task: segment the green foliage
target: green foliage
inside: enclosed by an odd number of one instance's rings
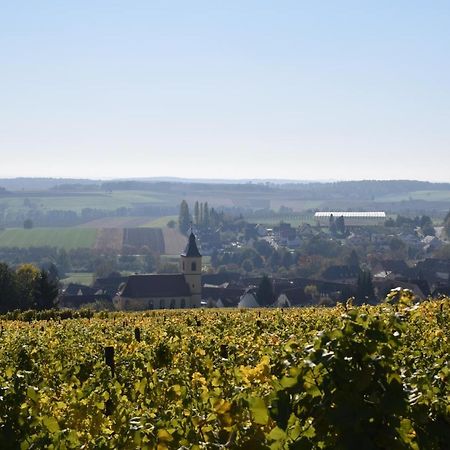
[[[371,272],[367,270],[364,270],[359,272],[357,283],[356,299],[360,304],[369,302],[373,301],[375,297],[374,290],[372,282],[372,277]]]
[[[100,313],[83,316],[81,311],[37,311],[9,313],[20,320],[0,320],[0,448],[102,448],[208,449],[213,448],[250,449],[445,449],[448,445],[450,422],[448,399],[450,394],[449,343],[450,299],[415,304],[409,292],[394,291],[385,304],[373,307],[354,307],[349,303],[334,308],[276,309],[216,311],[150,311],[143,313]],[[114,376],[105,361],[104,348],[114,346]],[[140,341],[135,336],[136,328],[140,329]]]
[[[58,294],[59,293],[58,286],[56,282],[51,280],[48,273],[42,269],[36,280],[33,294],[34,298],[34,305],[36,309],[41,310],[45,310],[54,308],[56,306]]]
[[[275,299],[275,296],[273,291],[273,287],[271,282],[267,275],[264,275],[261,280],[256,293],[256,300],[260,306],[269,306],[273,304]]]
[[[30,219],[26,219],[23,223],[23,228],[26,229],[32,229],[33,227],[33,221]]]
[[[398,364],[395,357],[404,328],[402,321],[392,313],[384,321],[376,316],[371,316],[353,307],[342,316],[342,326],[338,329],[321,333],[307,349],[307,355],[298,366],[291,369],[289,376],[281,378],[277,391],[273,396],[271,412],[278,427],[285,431],[284,441],[294,443],[290,448],[370,449],[403,448],[400,430],[408,413],[408,392],[404,389]]]
[[[180,205],[178,224],[180,232],[184,234],[187,234],[188,230],[189,230],[191,221],[191,217],[189,212],[189,208],[187,203],[184,199]]]

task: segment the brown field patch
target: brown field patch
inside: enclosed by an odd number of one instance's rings
[[[125,228],[123,238],[123,246],[127,248],[127,252],[141,253],[143,248],[146,247],[157,253],[161,254],[165,253],[165,243],[163,233],[161,228]]]
[[[154,217],[144,216],[142,217],[108,217],[97,219],[82,224],[78,227],[85,228],[136,228],[142,226],[151,221],[157,219]]]
[[[123,244],[123,238],[124,230],[120,228],[100,228],[98,231],[94,248],[97,250],[113,250],[119,252],[121,252]]]
[[[165,254],[170,255],[179,255],[183,251],[185,247],[187,242],[187,238],[176,229],[165,227],[162,231],[164,238],[165,250]]]

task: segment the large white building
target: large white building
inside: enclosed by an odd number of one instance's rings
[[[316,212],[314,217],[316,221],[319,225],[324,227],[330,225],[330,219],[332,216],[335,220],[340,217],[343,217],[346,226],[370,226],[383,225],[386,220],[386,216],[385,212],[354,212],[334,211],[330,212]]]

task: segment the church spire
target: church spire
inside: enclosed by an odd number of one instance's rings
[[[189,240],[185,249],[181,256],[188,257],[200,257],[202,256],[199,251],[197,246],[196,239],[191,226],[191,231],[190,233]]]

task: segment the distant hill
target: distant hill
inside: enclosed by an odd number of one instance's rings
[[[79,185],[100,184],[99,180],[78,179],[58,178],[32,178],[23,177],[19,178],[0,178],[0,187],[15,191],[22,190],[28,190],[32,191],[37,190],[44,190],[51,189],[57,186],[66,185],[72,185],[74,184]]]

